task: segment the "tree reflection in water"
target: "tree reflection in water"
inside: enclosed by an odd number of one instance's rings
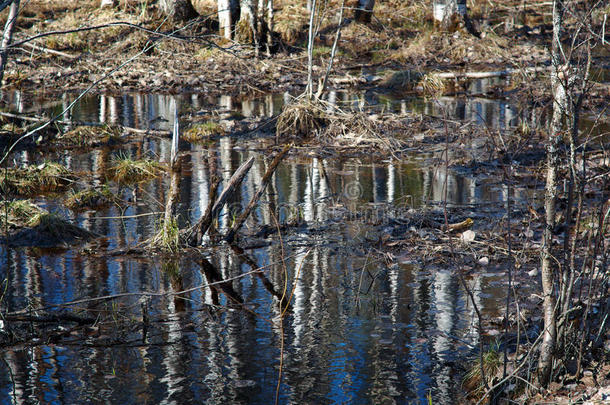
[[[107,237],[91,252],[1,248],[0,280],[8,279],[2,310],[11,311],[55,305],[72,300],[120,293],[148,291],[173,293],[209,283],[221,283],[179,295],[155,296],[146,301],[148,328],[143,342],[141,297],[133,296],[110,302],[84,304],[71,311],[89,310],[105,319],[97,326],[80,328],[56,338],[57,331],[51,331],[48,338],[3,348],[0,366],[0,396],[21,403],[37,402],[190,403],[271,403],[278,377],[280,330],[275,323],[286,303],[279,305],[285,284],[295,292],[284,320],[285,349],[280,403],[400,403],[423,400],[430,391],[436,403],[451,404],[461,387],[452,364],[463,360],[468,348],[451,337],[478,343],[471,307],[450,268],[425,268],[369,260],[365,238],[374,237],[371,223],[410,207],[441,200],[446,182],[450,203],[459,204],[504,198],[502,193],[470,177],[396,161],[371,164],[357,160],[311,158],[288,159],[280,165],[254,214],[246,224],[246,232],[255,233],[259,225],[270,226],[269,236],[253,249],[221,247],[205,252],[205,258],[177,257],[169,270],[158,257],[104,254],[119,249],[130,248],[154,234],[159,222],[147,213],[160,211],[169,182],[163,177],[137,186],[112,189],[131,202],[124,210],[114,205],[98,212],[68,213],[57,200],[44,200],[49,209],[66,212],[82,226]],[[206,209],[211,176],[208,158],[216,155],[218,173],[226,182],[237,167],[252,155],[257,160],[230,207],[240,207],[257,190],[269,162],[246,142],[225,136],[211,147],[191,146],[184,163],[179,214],[192,221]],[[104,96],[87,100],[71,112],[71,118],[155,129],[169,129],[172,123],[158,118],[170,116],[169,97],[142,95],[118,97]],[[189,95],[180,100],[203,109],[221,106],[225,117],[238,108],[243,115],[270,115],[277,112],[285,95],[269,95],[258,101],[240,102],[229,97],[210,101],[203,96]],[[55,158],[76,172],[92,172],[95,186],[103,183],[108,162],[117,151],[103,148],[80,154],[58,150]],[[503,303],[494,275],[474,277],[474,290],[478,306],[493,315]],[[149,155],[166,161],[170,152],[168,140],[145,136],[127,144],[122,152],[138,157]],[[334,94],[328,96],[333,103],[361,105],[372,95]],[[222,233],[231,225],[231,209],[222,213],[217,229]],[[485,119],[502,117],[503,125],[510,125],[511,115],[478,114]],[[283,227],[282,245],[275,230],[274,216]],[[478,107],[464,106],[455,110],[471,116]],[[25,151],[16,156],[17,161],[33,160]],[[357,194],[345,192],[349,184],[358,184]],[[403,101],[393,104],[397,110],[411,107]],[[238,277],[260,267],[261,273]]]

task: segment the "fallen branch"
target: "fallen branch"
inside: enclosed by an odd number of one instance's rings
[[[274,159],[264,175],[260,187],[252,197],[247,207],[237,219],[225,237],[225,240],[229,243],[233,242],[236,234],[248,217],[253,209],[257,204],[268,184],[272,176],[280,162],[293,145],[287,145]]]
[[[231,178],[228,184],[216,201],[212,209],[205,215],[192,227],[187,231],[188,239],[188,244],[191,246],[197,246],[197,241],[200,242],[207,231],[213,219],[217,217],[229,198],[233,195],[241,183],[251,167],[254,161],[254,157],[250,157],[250,159],[240,166]]]
[[[38,316],[30,315],[6,315],[4,320],[15,322],[24,322],[47,323],[70,322],[75,322],[79,324],[92,324],[96,322],[97,318],[85,318],[67,314],[59,314],[55,315]]]
[[[477,79],[497,77],[501,77],[513,75],[521,73],[533,73],[546,71],[551,68],[544,66],[546,67],[532,67],[516,69],[508,69],[500,71],[484,72],[449,72],[431,73],[431,75],[442,79],[459,79],[463,78],[470,79]]]
[[[172,134],[172,132],[168,130],[160,130],[144,129],[122,126],[116,126],[126,132],[130,133],[157,136],[167,136]],[[47,121],[49,118],[39,117],[34,117],[26,115],[0,111],[0,116],[17,119],[19,120],[37,123]],[[62,125],[83,126],[98,127],[113,126],[109,124],[101,122],[87,122],[72,120],[55,120],[54,122]]]
[[[63,52],[43,47],[35,44],[29,43],[24,43],[24,45],[32,49],[62,57],[68,59],[73,60],[79,57],[80,56],[70,54]]]

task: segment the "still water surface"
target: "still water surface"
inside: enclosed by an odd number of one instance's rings
[[[116,207],[80,213],[69,212],[58,199],[43,199],[38,202],[105,237],[93,250],[46,251],[33,248],[0,248],[0,280],[8,280],[2,308],[8,311],[40,307],[109,294],[182,291],[222,279],[236,278],[218,288],[202,287],[178,296],[144,298],[136,295],[103,304],[84,303],[77,307],[114,315],[116,324],[62,337],[56,344],[41,340],[30,345],[1,349],[0,396],[5,403],[236,403],[267,404],[274,403],[281,357],[283,361],[278,403],[311,404],[338,403],[362,404],[425,403],[429,393],[438,404],[453,404],[462,388],[457,374],[479,342],[472,306],[451,267],[433,263],[423,266],[417,257],[390,261],[371,259],[370,242],[379,237],[369,224],[411,207],[417,207],[443,199],[443,184],[447,181],[449,202],[455,205],[490,204],[505,201],[505,189],[484,179],[449,173],[425,165],[418,155],[406,162],[372,163],[358,159],[287,158],[279,168],[246,229],[282,222],[298,221],[279,236],[258,237],[264,243],[241,254],[222,246],[207,252],[206,261],[189,257],[165,258],[106,253],[135,246],[155,234],[160,217],[146,214],[162,211],[169,183],[165,177],[131,188],[112,186],[112,190],[133,203],[123,210]],[[90,122],[110,122],[138,128],[171,129],[170,96],[126,95],[122,97],[88,97],[70,112],[70,118]],[[256,162],[231,207],[245,206],[259,185],[269,161],[261,150],[270,140],[255,138],[247,141],[224,137],[213,147],[224,182],[251,155]],[[104,171],[113,156],[119,153],[168,159],[170,148],[168,140],[144,136],[121,150],[96,149],[85,154],[59,150],[54,157],[74,171],[92,173],[94,184],[104,183]],[[194,222],[207,205],[209,183],[208,148],[187,145],[182,175],[180,216]],[[180,108],[196,113],[216,109],[220,115],[236,111],[245,116],[277,115],[284,96],[272,95],[253,101],[211,100],[195,95],[179,96]],[[503,297],[504,272],[492,266],[468,277],[478,305],[487,317],[499,316]],[[517,125],[507,105],[491,100],[454,109],[465,114],[457,119],[480,119],[503,128]],[[371,103],[378,108],[406,109],[427,108],[422,100]],[[284,291],[293,297],[283,323],[278,298]],[[16,156],[16,161],[34,163],[42,158],[26,151]],[[221,232],[229,226],[232,214],[225,210],[217,225]],[[42,107],[17,101],[13,106],[25,112]],[[150,321],[145,336],[142,330],[143,307]],[[347,103],[364,103],[350,95],[339,95]],[[263,268],[263,273],[239,277],[254,268]],[[61,105],[45,105],[42,109],[58,111]],[[531,198],[517,190],[514,198]],[[503,114],[477,112],[503,110]]]

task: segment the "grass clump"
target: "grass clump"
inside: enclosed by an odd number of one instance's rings
[[[173,218],[168,221],[164,221],[161,229],[150,241],[150,246],[169,253],[177,253],[180,249],[180,230],[177,222],[175,218]]]
[[[92,127],[90,126],[80,126],[57,137],[57,142],[66,147],[91,147],[101,145],[115,144],[119,142],[121,133],[119,129],[107,126]]]
[[[467,374],[465,375],[463,384],[469,396],[474,399],[479,398],[484,393],[486,384],[491,386],[494,379],[496,378],[502,367],[503,363],[501,352],[498,344],[497,343],[490,346],[490,347],[482,356],[482,367],[479,359],[477,358],[473,363]],[[480,372],[482,368],[484,375]]]
[[[130,156],[122,155],[114,158],[112,166],[108,169],[108,173],[111,179],[121,184],[132,184],[152,179],[158,176],[163,168],[163,166],[158,162],[148,158],[137,160],[132,159]]]
[[[326,107],[321,100],[313,99],[309,99],[305,97],[295,98],[291,103],[284,106],[282,111],[278,118],[276,126],[276,136],[278,139],[282,137],[289,137],[306,138],[312,135],[316,135],[327,122],[325,109]]]
[[[88,208],[95,209],[110,205],[110,204],[118,202],[118,198],[111,192],[107,185],[100,188],[91,188],[74,193],[66,199],[65,204],[67,207],[73,210],[80,210]]]
[[[433,74],[427,74],[423,76],[419,83],[422,92],[424,96],[429,97],[436,98],[442,96],[446,90],[446,86],[444,80],[437,75]]]
[[[35,205],[28,200],[17,200],[13,201],[5,201],[0,204],[1,213],[0,218],[0,223],[6,232],[6,241],[12,246],[32,246],[48,248],[66,247],[72,244],[86,241],[97,236],[97,235]]]
[[[34,165],[23,168],[18,168],[8,169],[0,178],[0,189],[4,193],[25,196],[33,195],[50,192],[55,192],[62,191],[73,183],[75,178],[71,171],[61,164],[52,162],[45,162],[39,165]]]
[[[28,226],[31,220],[41,214],[45,213],[46,211],[34,204],[28,200],[20,200],[8,201],[9,200],[0,202],[0,223],[3,230],[8,228],[13,229]]]
[[[202,142],[213,136],[222,135],[225,133],[224,128],[218,123],[211,121],[207,121],[203,123],[196,124],[186,131],[183,135],[183,139],[191,143],[197,143]]]

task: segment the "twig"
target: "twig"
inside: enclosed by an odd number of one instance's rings
[[[24,45],[35,50],[38,50],[47,53],[55,55],[68,59],[73,60],[79,57],[80,56],[70,54],[63,52],[47,48],[34,44],[29,43],[25,43]]]
[[[119,298],[132,297],[160,297],[165,298],[184,294],[232,281],[262,271],[262,267],[230,278],[222,279],[224,280],[209,283],[201,284],[195,287],[174,292],[167,292],[161,293],[148,291],[125,293],[95,297],[72,301],[35,309],[32,311],[38,311],[52,308],[69,306],[99,301],[105,301]],[[22,310],[6,315],[18,315],[30,310]]]

